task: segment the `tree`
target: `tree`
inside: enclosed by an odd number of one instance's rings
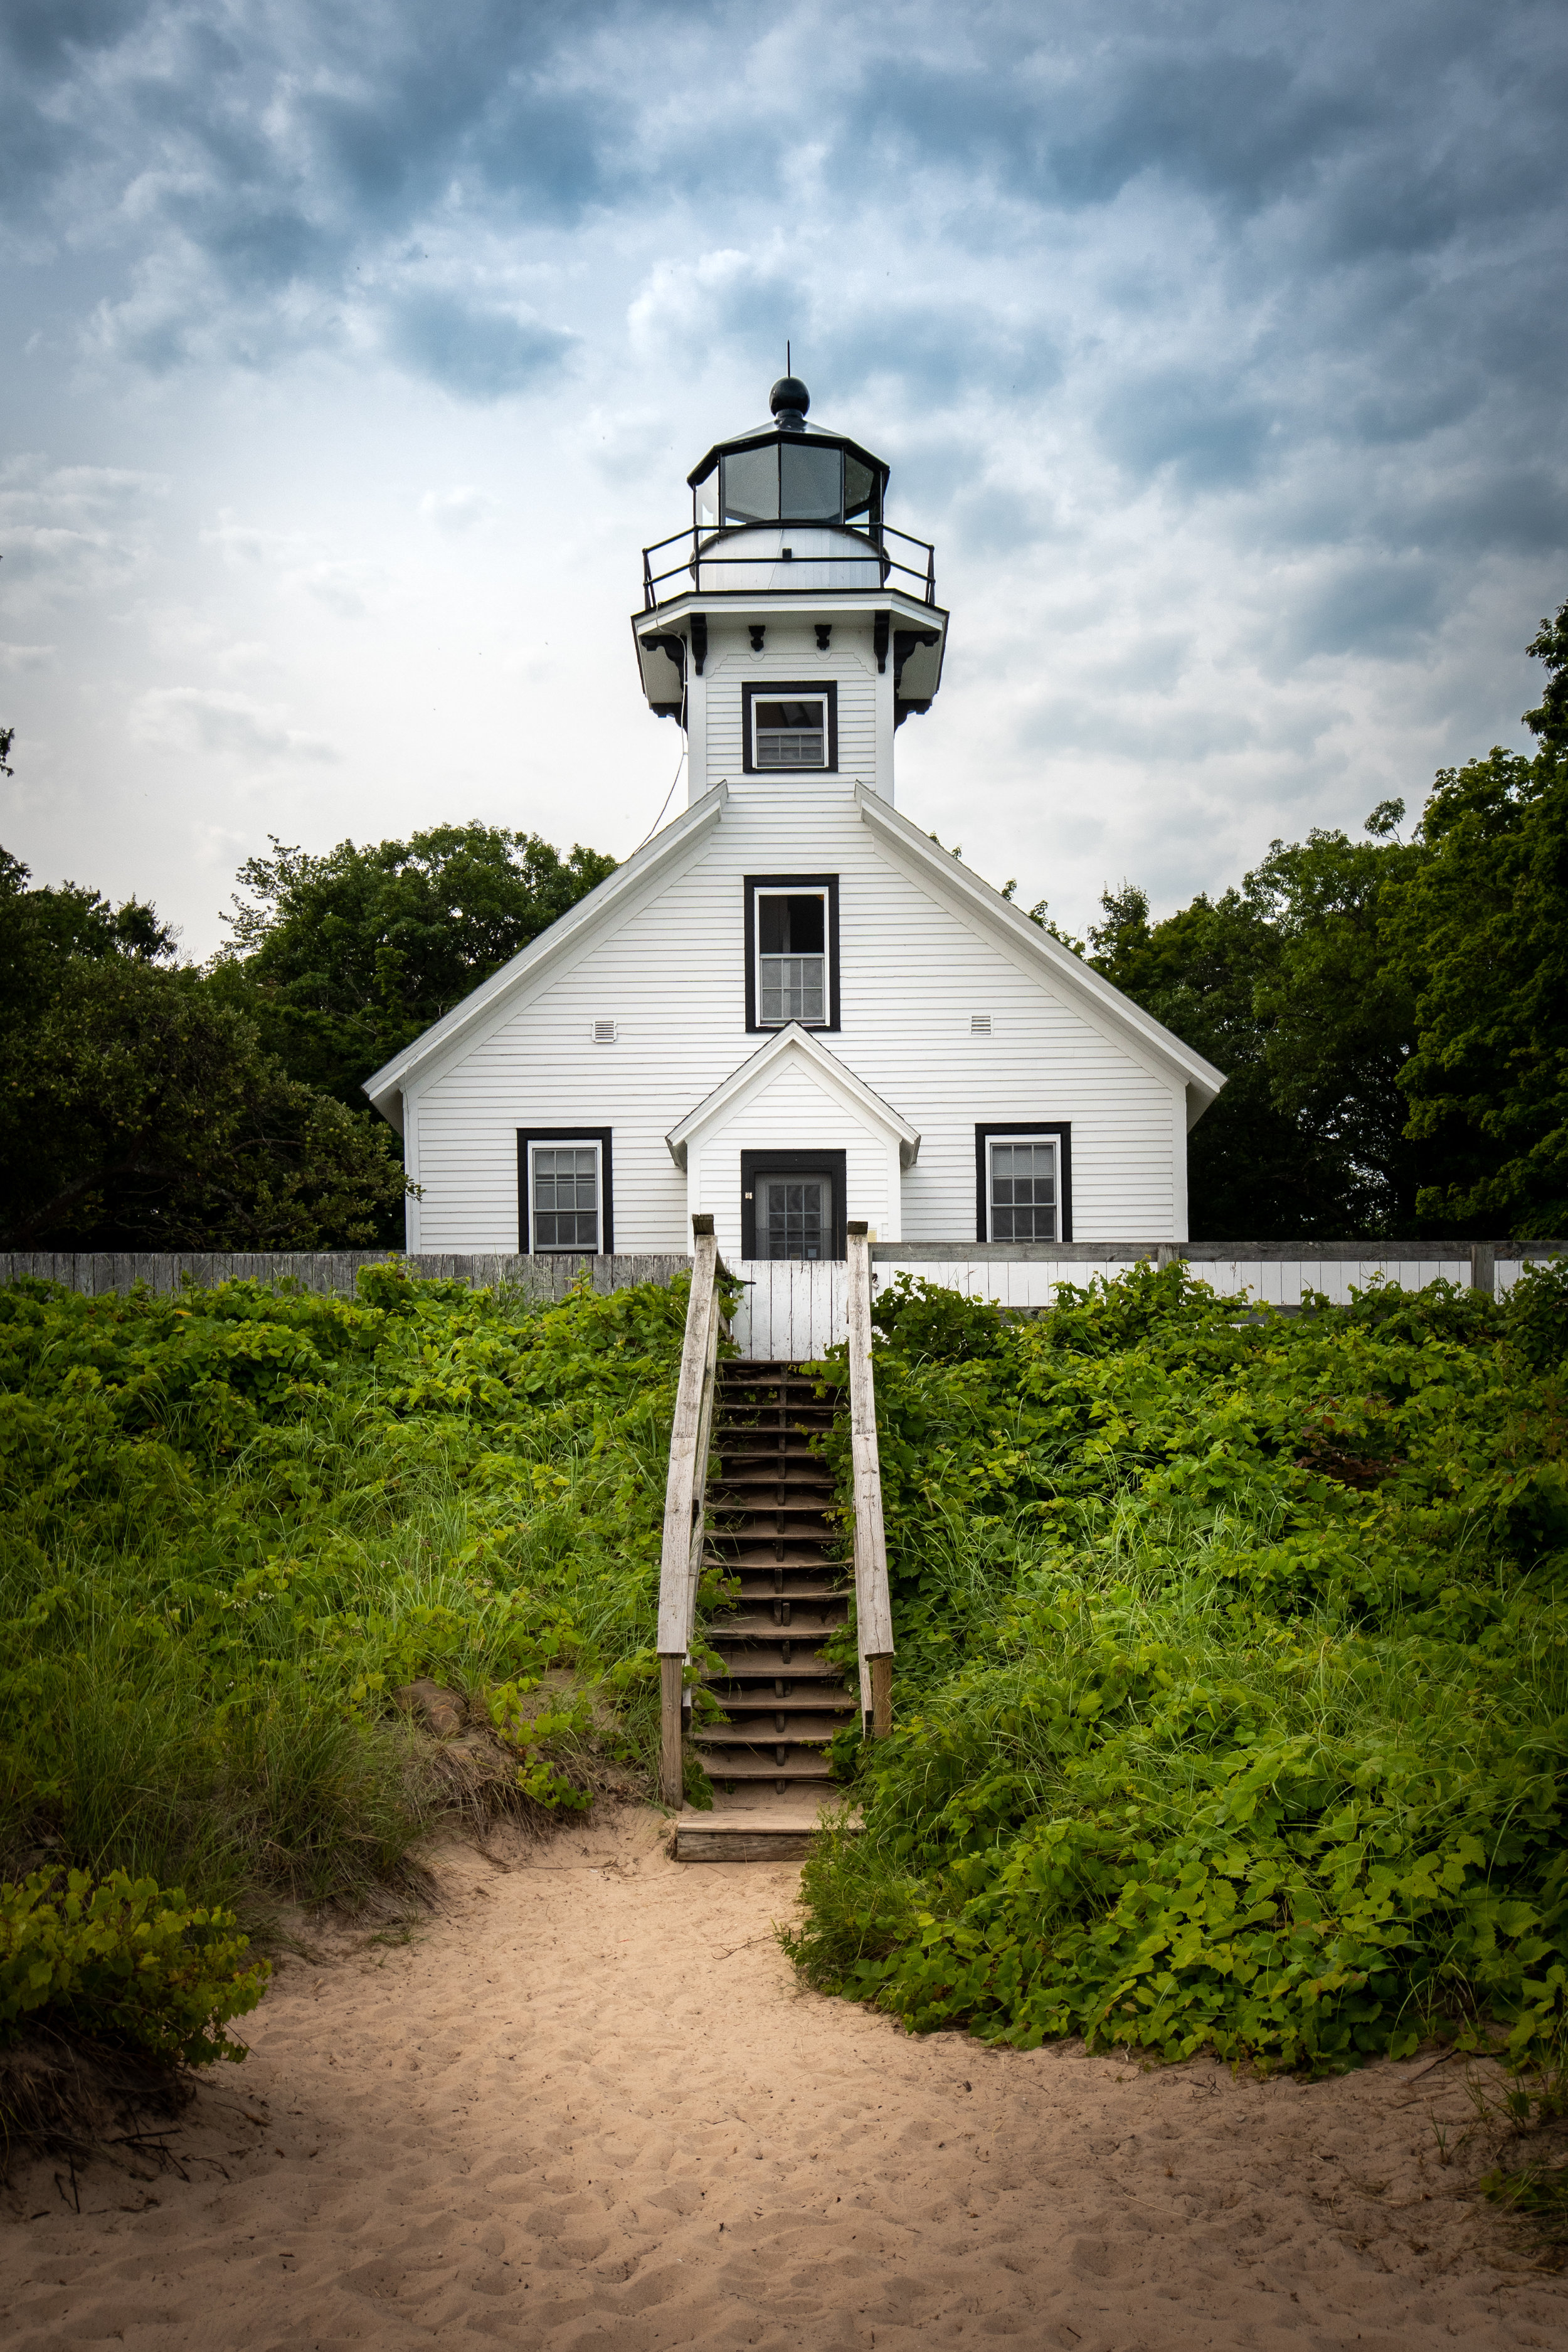
[[[363,1103],[363,1080],[506,962],[615,869],[615,860],[577,844],[565,858],[537,835],[473,823],[362,847],[348,840],[321,856],[272,840],[272,856],[247,860],[237,877],[250,898],[235,901],[232,944],[209,968],[221,998],[244,1009],[290,1074],[352,1105]]]
[[[0,1235],[7,1248],[309,1248],[376,1241],[408,1190],[387,1129],[295,1082],[262,1050],[253,1024],[218,1001],[197,971],[167,968],[174,936],[152,908],[132,901],[119,908],[79,886],[29,891],[27,868],[0,850]]]
[[[1526,649],[1531,656],[1541,659],[1549,675],[1541,705],[1523,715],[1524,722],[1537,737],[1543,751],[1559,755],[1568,752],[1568,601],[1560,607],[1554,622],[1542,618],[1539,633]]]
[[[0,1016],[16,1020],[29,1011],[40,1011],[48,1001],[62,961],[76,956],[96,961],[122,957],[151,963],[169,959],[176,952],[177,931],[159,918],[154,908],[132,898],[115,908],[98,892],[68,881],[59,887],[27,888],[31,870],[0,846]]]
[[[1401,1079],[1412,1136],[1435,1164],[1416,1204],[1424,1214],[1500,1235],[1560,1234],[1568,1230],[1568,752],[1559,666],[1541,709],[1526,717],[1544,744],[1534,759],[1497,748],[1486,758],[1441,773],[1420,825],[1426,857],[1397,903],[1393,951],[1416,1002],[1419,1040]]]
[[[1226,1075],[1226,1087],[1191,1135],[1188,1207],[1194,1239],[1301,1239],[1408,1232],[1415,1211],[1416,1152],[1400,1135],[1403,1108],[1394,1083],[1414,1042],[1414,999],[1406,983],[1386,971],[1383,892],[1417,853],[1391,838],[1404,813],[1400,803],[1384,803],[1366,821],[1371,840],[1358,844],[1341,831],[1314,830],[1303,845],[1274,841],[1261,866],[1214,901],[1205,895],[1151,929],[1146,895],[1131,884],[1102,896],[1103,921],[1090,929],[1090,963]]]

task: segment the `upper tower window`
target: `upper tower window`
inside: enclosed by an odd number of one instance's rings
[[[837,682],[758,681],[742,683],[743,770],[746,774],[780,774],[816,771],[836,772],[837,765]]]
[[[826,702],[823,697],[770,702],[758,697],[752,701],[753,766],[758,770],[826,766]]]

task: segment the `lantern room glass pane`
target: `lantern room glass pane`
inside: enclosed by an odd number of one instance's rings
[[[847,452],[845,459],[845,517],[848,519],[869,512],[876,478],[873,469]]]
[[[781,511],[785,520],[838,521],[842,514],[842,453],[838,448],[786,443],[780,446]]]
[[[725,523],[773,522],[779,519],[778,444],[772,444],[761,448],[736,452],[721,459],[723,517]]]

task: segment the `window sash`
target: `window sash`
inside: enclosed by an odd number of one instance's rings
[[[993,1242],[1056,1242],[1058,1238],[1058,1144],[1054,1139],[1025,1138],[989,1141],[987,1194],[990,1237]]]
[[[816,709],[815,721],[806,717],[788,725],[766,725],[758,714],[768,706],[760,695],[751,701],[753,771],[826,766],[827,758],[826,701],[821,697],[781,698],[798,704],[802,715]]]
[[[763,956],[759,960],[761,1021],[763,1025],[783,1025],[793,1020],[806,1024],[822,1024],[826,1019],[826,956]]]
[[[586,1141],[531,1145],[530,1150],[531,1225],[534,1254],[570,1251],[599,1255],[601,1196],[599,1144]]]
[[[832,1179],[814,1175],[799,1177],[760,1177],[755,1187],[761,1195],[757,1223],[757,1244],[760,1255],[774,1261],[816,1262],[831,1255],[834,1229]]]
[[[758,727],[756,730],[753,765],[759,771],[770,769],[792,769],[826,766],[826,730],[822,728],[784,730]]]
[[[763,952],[760,943],[763,906],[773,897],[819,897],[823,908],[823,938],[826,941],[829,908],[826,891],[756,892],[753,903],[753,939],[757,980],[757,1026],[783,1026],[794,1020],[805,1025],[826,1026],[829,1019],[827,952],[793,953]]]

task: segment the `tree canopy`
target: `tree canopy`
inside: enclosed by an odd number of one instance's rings
[[[363,1080],[511,958],[615,869],[616,860],[578,844],[564,856],[536,835],[475,822],[362,846],[347,839],[321,856],[272,839],[272,856],[247,859],[237,877],[247,897],[235,899],[231,944],[210,968],[223,1000],[243,1006],[290,1074],[350,1104],[362,1105]]]
[[[384,1236],[408,1189],[386,1129],[291,1079],[239,1011],[220,1002],[197,971],[171,965],[175,937],[153,908],[132,899],[118,908],[79,885],[30,890],[28,868],[0,850],[0,1235],[8,1248],[304,1248],[372,1243]]]
[[[1226,1074],[1228,1085],[1189,1139],[1189,1200],[1193,1237],[1279,1240],[1451,1233],[1533,1235],[1568,1231],[1568,603],[1530,645],[1549,676],[1541,704],[1524,715],[1540,745],[1533,757],[1500,750],[1440,775],[1413,835],[1401,840],[1404,803],[1385,801],[1366,819],[1363,839],[1321,828],[1297,845],[1278,840],[1242,884],[1151,925],[1147,895],[1133,883],[1106,893],[1086,950],[1090,963]]]

